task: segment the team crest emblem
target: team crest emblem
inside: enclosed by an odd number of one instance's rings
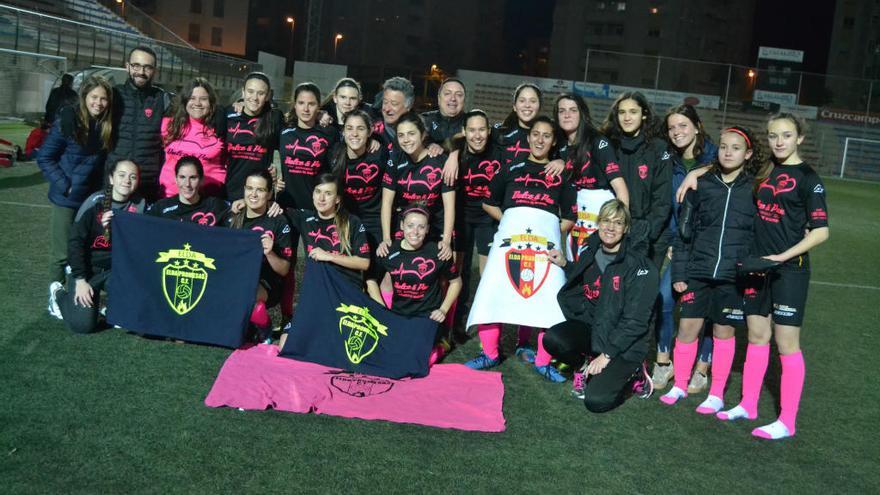
[[[163,291],[166,299],[172,310],[181,315],[188,313],[198,304],[204,293],[208,279],[207,269],[215,270],[214,259],[206,257],[203,253],[192,251],[190,244],[184,244],[184,249],[172,249],[166,252],[160,252],[156,263],[166,263],[162,270]]]
[[[351,305],[342,304],[335,310],[344,314],[339,321],[339,332],[345,337],[344,346],[347,357],[352,364],[359,364],[375,350],[381,336],[387,336],[387,326],[381,324],[375,317],[371,315],[368,308]]]
[[[549,273],[550,263],[547,251],[553,248],[553,243],[548,241],[545,237],[532,234],[531,229],[527,229],[525,234],[512,235],[510,239],[505,239],[501,247],[511,246],[505,253],[507,274],[510,282],[515,290],[524,298],[528,298],[538,292],[543,285]]]
[[[638,166],[638,171],[639,177],[643,180],[647,178],[648,174],[648,166],[644,164]]]

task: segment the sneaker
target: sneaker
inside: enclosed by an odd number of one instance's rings
[[[50,284],[49,288],[48,307],[47,307],[49,315],[58,319],[61,320],[63,319],[60,308],[57,303],[57,292],[62,289],[63,289],[63,285],[59,281],[55,281]]]
[[[481,352],[478,356],[464,363],[466,367],[476,370],[481,370],[491,368],[501,363],[500,355],[498,359],[493,359],[489,358],[486,354]]]
[[[534,363],[536,354],[534,350],[530,347],[526,346],[516,347],[515,356],[524,362],[529,363]]]
[[[706,375],[698,371],[695,371],[688,386],[687,391],[690,394],[695,394],[703,392],[706,388],[708,384],[708,380]]]
[[[572,397],[573,397],[579,400],[584,400],[585,396],[585,388],[586,382],[585,378],[584,373],[579,371],[574,373],[573,377],[573,381],[571,393]]]
[[[656,389],[663,389],[668,385],[669,381],[674,375],[674,371],[672,363],[670,362],[665,364],[655,363],[651,377],[651,381]]]
[[[556,383],[562,383],[566,381],[566,379],[557,369],[552,366],[548,364],[544,366],[534,366],[535,371],[549,381]]]
[[[646,364],[643,362],[638,371],[633,375],[632,388],[633,394],[642,399],[647,399],[651,397],[654,390],[654,386],[651,377],[648,373]]]

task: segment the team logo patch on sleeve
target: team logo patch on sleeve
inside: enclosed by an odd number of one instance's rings
[[[193,309],[200,301],[207,285],[208,277],[207,269],[215,270],[214,259],[206,257],[203,253],[192,251],[190,244],[184,244],[184,249],[171,249],[166,252],[160,252],[155,263],[165,263],[162,272],[163,291],[167,302],[173,311],[180,315],[184,315]]]

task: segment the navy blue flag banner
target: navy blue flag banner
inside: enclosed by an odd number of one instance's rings
[[[428,358],[437,332],[437,323],[425,317],[405,317],[392,312],[374,301],[335,269],[326,263],[308,260],[295,315],[288,327],[288,337],[280,356],[369,375],[391,378],[420,377],[428,374]]]
[[[204,226],[118,211],[112,219],[112,269],[109,286],[107,319],[109,323],[143,334],[236,348],[243,344],[250,314],[254,303],[262,258],[262,248],[257,232]]]

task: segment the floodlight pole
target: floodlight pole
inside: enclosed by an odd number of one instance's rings
[[[732,71],[732,65],[728,63],[728,70],[726,86],[725,91],[721,128],[725,129],[726,116],[729,96],[730,84],[731,77]]]
[[[589,48],[588,48],[585,59],[585,66],[583,79],[585,83],[588,82],[587,77],[590,58],[591,50],[593,49]]]

